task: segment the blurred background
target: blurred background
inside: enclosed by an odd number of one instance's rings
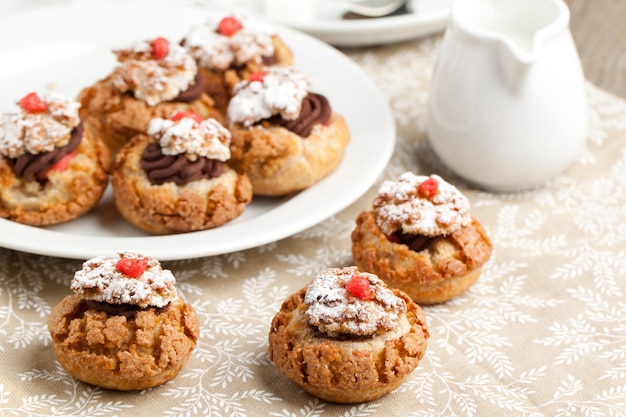
[[[587,78],[599,87],[621,97],[626,99],[626,0],[565,0],[571,10],[571,30],[578,49]]]

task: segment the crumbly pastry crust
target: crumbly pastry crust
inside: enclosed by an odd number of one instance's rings
[[[208,94],[203,93],[200,98],[189,103],[172,101],[164,102],[151,106],[141,100],[135,99],[131,93],[122,93],[115,87],[111,75],[89,87],[84,88],[80,93],[77,100],[81,103],[79,114],[86,128],[101,137],[114,155],[134,136],[139,133],[145,133],[152,119],[158,117],[166,119],[178,111],[192,111],[200,115],[203,119],[214,118],[223,123],[225,118],[214,106],[214,101]]]
[[[199,337],[199,323],[196,313],[189,304],[178,298],[162,311],[158,312],[152,308],[143,309],[130,319],[120,315],[110,315],[105,312],[88,308],[80,295],[74,294],[66,297],[53,309],[48,319],[48,326],[52,338],[55,355],[63,367],[76,378],[87,383],[113,390],[142,390],[162,384],[175,377],[188,360]]]
[[[478,279],[484,264],[491,256],[492,244],[483,227],[476,219],[472,218],[470,224],[448,235],[439,237],[426,249],[416,253],[404,244],[391,242],[379,228],[373,211],[365,211],[360,213],[356,220],[356,226],[351,235],[353,260],[360,269],[377,275],[390,286],[403,290],[417,303],[421,305],[435,304],[447,301],[464,292]]]
[[[266,66],[262,63],[257,63],[250,60],[244,67],[236,69],[228,69],[224,71],[206,68],[198,63],[198,71],[204,78],[206,85],[205,90],[208,94],[215,102],[215,107],[225,115],[229,101],[232,96],[234,87],[238,82],[249,78],[250,74],[262,71]],[[275,66],[286,67],[293,65],[293,54],[290,49],[278,35],[271,36],[277,62]]]
[[[269,334],[269,353],[271,359],[282,373],[309,393],[327,401],[338,403],[357,403],[375,400],[397,388],[416,367],[425,353],[429,334],[424,313],[404,292],[392,288],[395,295],[406,302],[406,311],[399,316],[397,329],[370,337],[339,339],[327,337],[308,324],[305,314],[308,307],[304,300],[306,292],[305,287],[285,300],[272,322]]]
[[[223,174],[216,178],[199,180],[183,185],[177,185],[171,182],[160,185],[152,185],[141,166],[141,155],[146,146],[153,140],[149,135],[139,134],[132,139],[117,155],[112,174],[112,181],[114,201],[120,213],[132,224],[152,234],[168,234],[202,230],[219,226],[241,215],[252,199],[252,187],[247,175],[237,172],[226,165]]]
[[[231,163],[235,169],[247,172],[252,184],[254,195],[279,196],[306,189],[334,171],[342,160],[344,151],[350,140],[349,129],[343,117],[333,112],[327,125],[317,125],[308,137],[304,138],[282,127],[263,122],[250,128],[235,126],[230,127],[232,135],[231,146]]]
[[[0,217],[21,223],[36,226],[43,226],[61,223],[80,217],[96,205],[105,190],[108,183],[111,164],[111,159],[109,151],[102,141],[96,136],[85,130],[80,144],[76,150],[76,154],[71,160],[67,169],[63,171],[48,171],[48,181],[43,185],[36,181],[25,181],[14,174],[10,160],[0,154]]]

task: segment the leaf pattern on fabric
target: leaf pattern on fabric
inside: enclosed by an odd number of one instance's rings
[[[201,324],[200,340],[188,364],[172,382],[139,393],[117,393],[85,385],[68,375],[54,359],[45,322],[50,311],[69,291],[69,281],[82,261],[44,257],[0,248],[0,352],[4,360],[0,375],[0,415],[96,415],[103,416],[158,415],[195,416],[354,417],[379,415],[432,416],[626,416],[626,279],[626,110],[626,102],[588,84],[587,89],[591,114],[591,128],[586,147],[576,164],[541,188],[517,193],[491,193],[471,188],[438,161],[428,143],[426,128],[428,86],[442,37],[436,36],[366,52],[357,49],[345,51],[378,85],[393,111],[398,130],[395,153],[381,178],[363,197],[340,213],[290,238],[244,251],[204,258],[163,263],[177,277],[179,293],[196,308]],[[350,236],[358,212],[369,209],[377,188],[383,180],[395,178],[405,171],[440,175],[461,188],[472,202],[472,214],[483,223],[494,244],[494,252],[477,283],[461,296],[445,304],[424,308],[432,336],[424,359],[408,380],[392,393],[376,401],[357,405],[335,405],[313,398],[285,379],[268,359],[267,339],[270,323],[285,297],[305,286],[321,267],[351,265]]]

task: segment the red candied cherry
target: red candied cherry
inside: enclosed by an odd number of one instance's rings
[[[134,259],[128,258],[120,258],[116,264],[116,269],[120,272],[126,276],[130,278],[137,278],[141,276],[145,271],[148,262],[148,258],[138,258]]]
[[[68,169],[71,159],[77,154],[76,150],[74,150],[64,156],[51,167],[50,170],[54,170],[60,172],[62,172]]]
[[[25,110],[29,112],[34,113],[42,112],[47,110],[47,104],[43,101],[40,98],[35,92],[31,92],[19,100],[18,104]]]
[[[353,275],[350,279],[345,286],[345,288],[349,293],[358,298],[364,300],[370,299],[372,295],[371,292],[369,280],[365,277],[361,275]]]
[[[161,37],[157,37],[151,42],[152,50],[152,54],[154,59],[159,60],[164,58],[168,55],[169,49],[169,41],[165,38]]]
[[[261,72],[257,72],[250,74],[249,79],[250,82],[263,82],[264,79],[267,73],[262,71]]]
[[[240,22],[234,17],[230,16],[222,18],[218,25],[217,32],[225,36],[233,36],[242,26]]]
[[[174,113],[171,115],[170,120],[174,121],[178,121],[182,119],[183,118],[190,118],[197,122],[197,123],[201,123],[202,122],[202,118],[198,113],[191,111],[178,111]]]
[[[71,159],[77,154],[76,149],[64,156],[58,161],[48,169],[46,173],[40,175],[37,179],[40,181],[47,181],[48,177],[47,172],[53,171],[62,172],[68,169]]]
[[[437,194],[438,190],[438,186],[439,184],[437,180],[431,177],[421,183],[418,187],[418,192],[421,197],[430,199]]]

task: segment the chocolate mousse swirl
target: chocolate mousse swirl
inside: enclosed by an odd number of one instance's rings
[[[276,54],[275,53],[271,55],[269,55],[261,56],[261,63],[265,66],[267,67],[272,66],[278,64],[279,60]],[[237,64],[233,63],[229,68],[238,71],[242,71],[246,68],[246,64]]]
[[[279,60],[275,52],[272,55],[262,56],[262,61],[263,65],[268,66],[270,66],[278,64]]]
[[[293,120],[286,120],[279,116],[274,116],[269,119],[270,123],[279,125],[302,137],[308,137],[316,124],[326,124],[330,119],[332,111],[329,103],[325,96],[314,93],[309,93],[303,100],[301,110],[299,116]]]
[[[221,161],[202,157],[198,157],[194,162],[190,160],[182,154],[176,155],[166,155],[162,153],[162,149],[158,143],[152,142],[143,150],[141,164],[152,185],[161,185],[167,182],[173,182],[178,185],[183,185],[190,182],[202,179],[208,179],[217,177],[224,172],[224,165]]]
[[[391,241],[403,244],[409,247],[409,249],[415,252],[420,252],[424,250],[429,248],[439,237],[429,237],[420,235],[416,235],[403,233],[397,231],[393,235],[389,237]]]
[[[176,102],[190,103],[200,98],[202,94],[206,88],[206,82],[203,76],[199,73],[197,73],[194,80],[194,84],[190,85],[186,90],[182,92],[176,97],[169,101]]]
[[[71,135],[67,144],[61,147],[57,147],[51,151],[37,154],[24,153],[13,160],[13,171],[16,176],[26,181],[36,181],[45,182],[47,178],[46,174],[50,168],[68,154],[75,150],[79,145],[83,136],[83,126],[81,122],[79,125],[72,129]]]

